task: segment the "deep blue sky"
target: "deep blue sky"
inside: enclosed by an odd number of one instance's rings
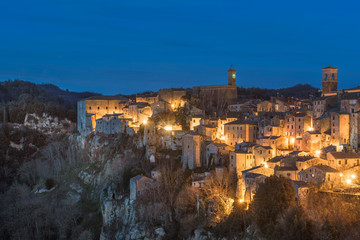
[[[339,88],[347,88],[360,85],[360,3],[356,1],[215,1],[209,0],[197,1],[193,0],[169,1],[132,0],[120,1],[81,1],[29,0],[12,1],[0,2],[0,81],[18,78],[39,83],[52,83],[61,87],[76,91],[92,91],[108,94],[122,93],[127,94],[141,91],[172,87],[189,87],[203,85],[227,84],[227,70],[232,63],[238,71],[237,85],[247,87],[254,86],[272,88],[288,87],[300,83],[309,83],[316,87],[321,87],[321,68],[330,65],[339,68]]]

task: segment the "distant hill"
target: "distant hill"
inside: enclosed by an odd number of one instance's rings
[[[238,87],[238,94],[240,98],[243,97],[249,98],[268,99],[272,96],[276,96],[291,97],[303,99],[320,96],[320,94],[319,89],[315,88],[312,86],[308,84],[298,84],[294,86],[286,88],[276,89],[251,88],[248,88]]]
[[[13,81],[9,80],[8,81],[0,82],[0,104],[6,106],[6,120],[10,122],[22,122],[26,113],[34,113],[41,114],[45,112],[62,119],[67,118],[73,121],[76,121],[76,104],[78,100],[101,94],[88,92],[74,92],[66,90],[63,90],[56,86],[51,84],[37,84],[26,81],[18,80]],[[3,110],[0,113],[0,120],[3,120]]]

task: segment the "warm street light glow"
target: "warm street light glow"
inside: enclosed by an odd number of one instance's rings
[[[167,131],[171,131],[172,130],[172,126],[168,126],[170,125],[166,126],[163,128]]]
[[[355,179],[356,177],[355,173],[354,175],[353,173],[351,176],[352,179]]]
[[[266,168],[268,168],[268,164],[265,162],[263,162],[263,166]]]
[[[351,184],[352,182],[352,180],[351,179],[347,179],[346,182],[347,184]]]
[[[321,151],[322,150],[316,150],[315,152],[315,156],[318,157],[320,157]]]
[[[171,108],[174,109],[175,108],[175,104],[171,104]]]
[[[293,137],[290,139],[290,143],[293,144],[295,143],[295,138]]]
[[[244,199],[240,199],[239,202],[242,203],[244,202]]]
[[[223,136],[219,138],[222,140],[225,140],[225,137]]]
[[[143,120],[143,124],[146,125],[147,124],[147,120],[145,120],[147,119]]]
[[[343,177],[343,173],[340,173],[340,177]]]
[[[313,131],[314,129],[315,128],[311,127],[310,126],[309,131]]]

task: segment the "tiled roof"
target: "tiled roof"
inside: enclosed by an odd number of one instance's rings
[[[266,176],[262,174],[249,172],[250,173],[246,173],[245,178],[254,178],[263,176],[267,177]]]
[[[279,162],[284,158],[281,156],[277,156],[273,158],[272,158],[266,162],[274,163]]]
[[[274,169],[277,171],[296,171],[299,169],[295,166],[278,166]]]
[[[297,187],[298,188],[307,187],[311,186],[309,184],[303,181],[292,181],[293,185]]]
[[[325,172],[339,172],[339,171],[327,165],[317,165],[313,166],[313,167],[321,170]]]
[[[96,95],[98,96],[93,96],[86,99],[87,100],[119,100],[128,101],[129,99],[123,96],[110,96],[100,95]]]
[[[142,175],[138,175],[134,177],[129,180],[135,182],[137,181],[144,177],[146,177]]]
[[[330,152],[331,155],[334,156],[335,159],[353,159],[360,158],[360,154],[355,152]]]
[[[317,130],[313,131],[306,131],[310,134],[322,134]]]
[[[316,120],[320,120],[330,117],[330,115],[328,114],[323,114],[323,115],[315,119]]]
[[[258,145],[254,147],[257,148],[262,148],[270,150],[273,149],[269,146],[266,146]]]
[[[258,166],[248,169],[242,171],[242,173],[247,173],[252,171],[256,169],[258,169],[262,166]]]
[[[225,125],[234,125],[238,124],[241,125],[246,124],[257,125],[257,123],[253,121],[249,120],[242,120],[238,119],[240,120],[235,120],[235,121],[224,124]]]
[[[333,66],[329,66],[321,69],[337,69],[339,68],[331,67]]]

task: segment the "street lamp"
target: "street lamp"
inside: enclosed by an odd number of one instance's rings
[[[172,126],[168,125],[163,128],[167,131],[171,131],[172,130]]]

